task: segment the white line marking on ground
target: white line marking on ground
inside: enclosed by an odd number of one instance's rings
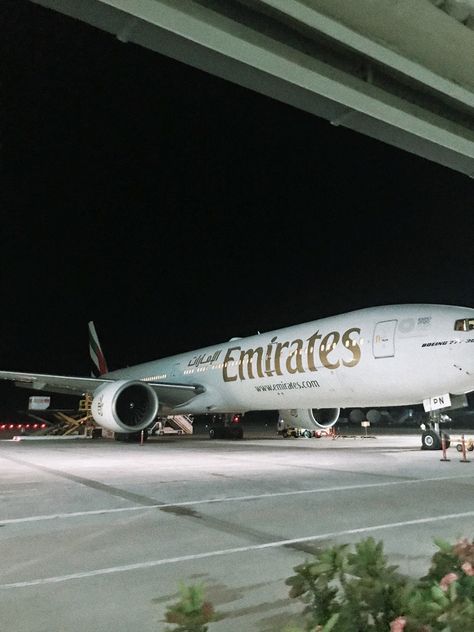
[[[76,579],[81,579],[104,575],[145,569],[165,565],[221,556],[293,545],[308,542],[344,536],[371,532],[381,530],[438,522],[446,520],[454,520],[469,517],[474,517],[474,511],[429,517],[400,522],[382,524],[371,526],[303,537],[269,542],[267,543],[238,547],[176,557],[105,568],[64,575],[4,584],[0,584],[0,589],[7,589],[20,588],[64,582]]]
[[[0,525],[27,523],[59,519],[68,519],[78,517],[137,511],[146,511],[152,509],[160,509],[172,507],[189,506],[207,504],[259,500],[270,498],[311,494],[326,493],[383,487],[417,484],[421,483],[454,480],[472,478],[474,475],[458,475],[460,476],[437,477],[431,478],[361,484],[320,488],[305,490],[298,490],[251,495],[204,499],[166,503],[159,503],[151,505],[142,505],[136,506],[63,513],[51,514],[1,520]]]

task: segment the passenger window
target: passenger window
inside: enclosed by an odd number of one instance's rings
[[[474,330],[474,319],[462,319],[455,321],[455,328],[454,326],[455,331],[470,331]]]

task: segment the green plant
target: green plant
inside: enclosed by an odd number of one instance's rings
[[[296,574],[285,582],[291,587],[289,596],[302,599],[306,603],[307,629],[317,632],[424,632],[465,632],[474,628],[474,544],[465,539],[453,544],[443,541],[437,541],[438,551],[433,555],[428,575],[416,581],[398,573],[397,567],[388,565],[381,542],[376,543],[371,537],[355,545],[355,552],[351,552],[349,545],[338,545],[317,553],[312,560],[295,567]]]
[[[306,604],[305,612],[308,616],[307,630],[319,629],[325,632],[388,632],[391,623],[402,610],[412,587],[409,580],[398,573],[396,566],[389,566],[383,552],[383,545],[369,538],[355,545],[355,552],[351,552],[349,545],[337,545],[316,554],[312,560],[295,567],[296,574],[285,581],[290,587],[290,597],[302,599]]]
[[[416,589],[410,596],[406,604],[406,625],[402,632],[465,632],[473,628],[474,622],[474,543],[470,543],[466,538],[453,545],[442,540],[435,541],[439,550],[434,554],[428,574],[420,580]]]
[[[438,550],[432,557],[428,574],[417,581],[401,574],[396,566],[389,565],[383,550],[383,544],[368,538],[352,547],[346,544],[334,546],[316,553],[312,559],[295,567],[295,574],[285,582],[290,587],[290,597],[300,599],[305,603],[306,629],[311,632],[467,632],[474,629],[474,543],[464,539],[453,544],[440,540],[436,542]],[[166,622],[178,625],[168,632],[207,632],[209,623],[218,619],[212,605],[204,599],[204,587],[200,585],[180,586],[181,599],[167,609]],[[284,632],[302,632],[299,627],[289,626]]]
[[[204,599],[204,588],[202,584],[187,586],[181,583],[180,588],[181,597],[178,602],[168,607],[165,616],[166,622],[174,624],[178,627],[166,629],[170,632],[207,632],[208,628],[207,624],[216,619],[216,615],[212,604]]]

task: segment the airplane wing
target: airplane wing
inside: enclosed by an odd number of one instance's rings
[[[35,390],[42,390],[57,393],[73,395],[82,395],[88,392],[93,392],[102,385],[108,383],[113,383],[115,380],[105,378],[60,376],[43,374],[0,371],[0,379],[14,382],[15,386]],[[160,403],[173,407],[187,402],[194,397],[202,393],[205,389],[201,385],[179,384],[173,384],[158,382],[149,382],[144,382],[156,391]]]

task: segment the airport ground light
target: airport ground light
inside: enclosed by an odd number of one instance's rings
[[[383,550],[383,543],[368,537],[355,545],[336,545],[313,554],[312,558],[294,568],[295,574],[286,580],[292,598],[300,600],[304,603],[304,628],[297,624],[284,628],[283,632],[464,632],[474,629],[474,543],[465,538],[453,544],[442,540],[435,541],[439,550],[432,556],[428,574],[418,580],[399,573],[397,566],[389,565]],[[204,586],[181,586],[181,599],[167,610],[166,622],[178,624],[176,628],[168,628],[168,632],[206,632],[209,624],[222,618],[216,615],[211,603],[204,599]]]

